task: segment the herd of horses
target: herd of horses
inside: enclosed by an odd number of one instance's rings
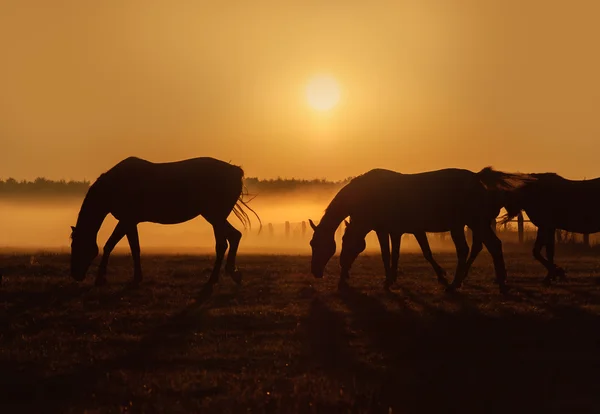
[[[572,181],[553,173],[536,174],[506,173],[487,167],[476,173],[462,169],[445,169],[415,174],[405,174],[383,169],[373,169],[353,179],[338,192],[326,209],[318,225],[309,220],[314,233],[310,243],[312,249],[311,272],[316,278],[322,278],[327,263],[336,252],[335,231],[345,220],[346,226],[342,241],[340,287],[347,285],[352,264],[366,246],[365,237],[371,231],[375,231],[379,240],[386,276],[384,288],[389,288],[397,278],[401,235],[405,233],[413,234],[421,247],[424,256],[432,265],[440,282],[450,291],[459,288],[484,245],[493,258],[496,280],[502,293],[508,292],[502,246],[491,225],[503,207],[507,212],[501,220],[506,223],[523,210],[538,229],[532,255],[547,268],[546,283],[564,276],[564,271],[554,263],[554,234],[556,229],[587,234],[600,231],[600,179]],[[212,158],[204,157],[166,163],[153,163],[134,156],[120,162],[97,179],[87,192],[71,235],[71,276],[79,282],[84,279],[90,265],[98,254],[97,234],[106,216],[110,213],[119,221],[104,247],[95,283],[99,285],[106,284],[106,271],[110,254],[120,239],[127,237],[132,255],[134,268],[133,283],[137,284],[143,279],[137,225],[141,222],[168,224],[182,223],[201,215],[213,226],[216,246],[216,257],[209,282],[217,282],[227,248],[225,270],[236,282],[241,283],[241,275],[236,266],[236,255],[242,234],[227,221],[232,211],[245,227],[251,223],[246,209],[259,217],[243,200],[243,171],[240,167]],[[449,232],[456,247],[458,262],[453,281],[448,283],[443,269],[434,259],[426,237],[427,232]],[[472,230],[473,240],[470,250],[465,237],[465,225]],[[541,253],[542,247],[546,247],[546,258]]]

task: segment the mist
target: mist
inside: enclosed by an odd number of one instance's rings
[[[291,192],[284,195],[268,195],[255,197],[249,204],[262,220],[262,231],[256,217],[251,212],[252,227],[245,229],[233,214],[228,218],[231,224],[244,233],[238,252],[248,254],[310,254],[309,241],[313,234],[308,222],[309,218],[318,223],[326,207],[335,194],[324,190],[310,192]],[[53,198],[32,196],[14,199],[0,199],[0,247],[3,251],[36,250],[70,252],[70,226],[75,225],[82,201],[81,197],[57,197]],[[149,253],[214,254],[214,239],[212,227],[202,216],[186,222],[174,225],[163,225],[152,223],[140,223],[138,227],[142,252]],[[104,221],[97,238],[100,250],[118,221],[110,214]],[[411,234],[402,239],[402,251],[417,251],[418,245]],[[372,252],[380,247],[373,232],[367,236],[367,249]],[[129,250],[127,240],[123,239],[114,251],[125,252]],[[440,244],[435,237],[430,237],[431,244],[442,248],[451,247],[447,242]],[[342,224],[336,234],[339,252],[341,248]],[[289,225],[286,232],[286,221]]]

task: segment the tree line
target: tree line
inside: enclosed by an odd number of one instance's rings
[[[84,196],[92,182],[85,180],[80,181],[52,180],[40,177],[32,181],[24,180],[19,181],[13,178],[9,178],[5,180],[0,179],[0,197],[8,197],[24,195],[35,196]],[[309,191],[332,192],[337,190],[347,183],[351,178],[338,181],[331,181],[323,179],[318,179],[308,180],[291,178],[293,179],[276,178],[278,179],[260,179],[256,177],[250,177],[245,179],[244,183],[247,191],[250,195],[261,194],[279,194],[300,191]]]

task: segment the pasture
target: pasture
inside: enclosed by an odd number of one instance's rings
[[[569,281],[548,287],[542,285],[543,269],[526,250],[505,252],[512,294],[502,297],[493,281],[493,266],[488,252],[482,253],[460,292],[449,296],[436,282],[431,266],[417,253],[403,253],[399,261],[403,274],[390,293],[382,291],[383,269],[378,254],[361,255],[352,270],[349,290],[338,292],[337,256],[332,260],[323,281],[309,275],[309,256],[239,255],[238,263],[245,275],[242,287],[223,275],[213,290],[203,286],[214,258],[209,256],[143,255],[144,281],[137,290],[127,288],[132,274],[131,257],[115,254],[109,266],[109,286],[94,288],[91,274],[80,284],[68,278],[68,254],[3,254],[0,259],[5,274],[0,291],[0,413],[29,412],[95,413],[100,412],[302,413],[531,412],[598,412],[600,408],[600,258],[591,251],[568,253],[559,247],[556,261],[568,271]],[[451,276],[456,262],[454,253],[433,253]]]

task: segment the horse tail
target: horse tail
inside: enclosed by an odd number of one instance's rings
[[[262,230],[262,222],[260,218],[256,212],[252,208],[248,206],[247,202],[243,200],[243,195],[238,200],[233,209],[233,211],[236,216],[242,223],[244,227],[249,226],[247,227],[251,228],[251,222],[250,218],[248,214],[244,209],[251,211],[258,220],[260,225],[259,230],[259,235]]]
[[[244,199],[248,194],[247,188],[244,184],[244,172],[242,168],[238,166],[240,174],[240,191],[239,196],[232,210],[234,214],[240,221],[245,228],[251,228],[252,227],[250,218],[248,214],[245,209],[253,213],[256,218],[258,219],[260,227],[259,228],[259,235],[262,230],[262,222],[258,214],[250,207],[249,207],[248,203],[254,199],[253,197],[246,201]]]

